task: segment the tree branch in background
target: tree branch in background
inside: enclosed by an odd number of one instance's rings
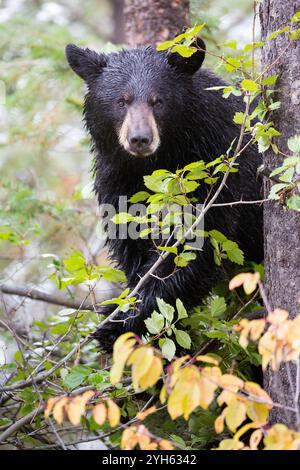
[[[54,295],[46,293],[38,289],[34,288],[30,286],[23,285],[19,286],[10,286],[5,284],[0,286],[0,293],[11,295],[15,295],[28,298],[32,300],[41,301],[48,303],[78,310],[84,310],[95,311],[95,306],[91,305],[92,304],[85,301],[75,300],[68,300],[58,295]]]

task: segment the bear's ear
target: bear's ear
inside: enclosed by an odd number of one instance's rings
[[[176,52],[170,52],[168,56],[168,61],[170,66],[181,72],[185,73],[189,75],[193,75],[201,66],[204,60],[206,47],[204,41],[200,38],[196,38],[195,42],[190,46],[196,47],[197,51],[191,56],[187,58],[182,56]]]
[[[83,80],[88,81],[94,76],[97,76],[107,64],[106,56],[103,54],[99,54],[87,48],[85,49],[80,48],[73,44],[66,45],[65,51],[68,62],[73,71],[83,79]]]

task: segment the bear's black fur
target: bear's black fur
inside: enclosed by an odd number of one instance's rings
[[[156,169],[176,170],[191,162],[203,159],[208,162],[225,153],[235,139],[234,148],[241,128],[232,122],[235,111],[244,111],[245,105],[240,98],[231,95],[228,99],[224,99],[219,92],[205,89],[225,84],[208,70],[200,69],[204,56],[204,52],[198,52],[188,60],[174,53],[158,52],[150,46],[106,55],[69,45],[66,52],[70,66],[87,83],[87,93],[85,99],[84,115],[87,128],[91,136],[95,155],[95,189],[100,204],[107,203],[113,204],[118,212],[118,202],[121,195],[130,197],[135,193],[144,189],[143,176],[151,174]],[[170,256],[160,267],[155,277],[150,277],[139,293],[139,312],[121,314],[118,318],[127,318],[126,322],[111,322],[97,332],[96,336],[102,346],[109,351],[117,336],[126,330],[141,334],[144,329],[144,320],[156,307],[156,296],[173,305],[179,297],[188,309],[199,304],[221,276],[221,271],[214,262],[210,244],[206,240],[203,251],[187,267],[177,270],[174,275],[168,277],[174,268],[174,261]],[[231,240],[236,241],[249,260],[261,261],[263,257],[262,222],[262,208],[258,205],[236,205],[229,207],[213,207],[205,216],[205,230],[217,229]],[[126,108],[130,106],[123,97],[130,96],[130,100],[151,108],[159,131],[160,143],[154,154],[142,157],[132,155],[119,143],[118,132],[125,118]],[[129,288],[133,288],[139,280],[149,269],[159,256],[150,239],[108,240],[112,258],[126,274]],[[260,159],[256,149],[252,144],[239,158],[239,172],[231,174],[216,202],[220,203],[244,200],[257,200],[261,198],[261,183],[256,174]],[[203,184],[195,191],[199,202],[203,202],[210,187]],[[104,308],[105,313],[110,313],[115,307]],[[150,101],[155,95],[155,105]]]

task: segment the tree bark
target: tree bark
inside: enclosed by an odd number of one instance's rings
[[[124,17],[124,0],[114,0],[113,3],[113,10],[114,28],[113,35],[112,39],[114,43],[118,44],[122,44],[125,40],[125,33],[124,28],[125,30]]]
[[[147,44],[152,44],[154,45],[172,38],[181,32],[183,28],[189,26],[189,0],[125,0],[125,7],[124,11],[125,21],[125,28],[127,43],[131,46],[139,46]]]
[[[278,98],[281,102],[281,107],[272,117],[275,126],[282,134],[277,143],[281,151],[290,153],[286,146],[288,138],[296,134],[300,134],[300,40],[292,41],[289,47],[289,38],[287,33],[279,35],[271,41],[267,40],[269,34],[290,24],[292,15],[300,10],[300,0],[263,0],[260,9],[260,17],[262,36],[262,40],[266,41],[262,53],[262,64],[263,68],[270,66],[278,59],[268,74],[278,74]],[[276,201],[266,205],[264,211],[265,265],[265,282],[266,292],[272,309],[281,308],[288,310],[292,319],[299,313],[300,281],[300,214],[295,211],[287,210]],[[274,400],[284,405],[295,407],[300,402],[295,398],[296,390],[296,366],[287,364],[281,368],[278,374],[268,371],[265,376],[265,386]],[[283,422],[291,427],[298,427],[300,423],[296,423],[295,414],[287,412],[280,408],[276,408],[271,414],[271,422]],[[281,165],[284,157],[275,154],[271,151],[267,151],[264,156],[264,165],[269,171]],[[272,184],[270,180],[265,181],[265,197],[267,197]],[[286,47],[286,52],[280,55]]]

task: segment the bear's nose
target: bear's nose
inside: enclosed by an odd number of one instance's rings
[[[136,153],[141,153],[141,154],[148,150],[149,150],[149,146],[151,145],[153,139],[151,131],[147,131],[139,132],[134,133],[128,137],[128,139],[130,146],[130,150]]]

